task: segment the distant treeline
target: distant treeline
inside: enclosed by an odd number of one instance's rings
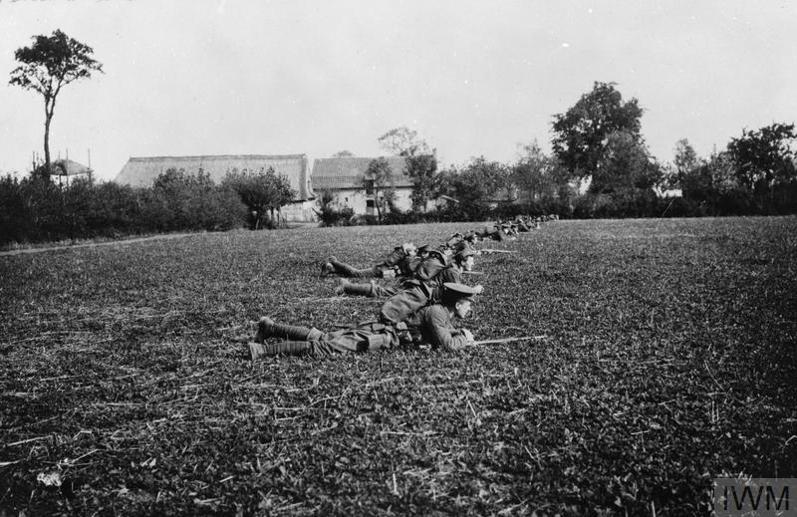
[[[217,186],[207,174],[170,170],[157,178],[151,188],[135,188],[110,182],[94,183],[86,179],[73,180],[69,186],[61,187],[38,174],[20,179],[10,176],[0,177],[0,245],[183,231],[219,231],[244,227],[255,228],[274,227],[279,207],[289,203],[292,195],[287,180],[269,171],[265,174],[232,173]],[[327,192],[320,194],[318,216],[323,225],[380,224],[399,224],[446,221],[480,221],[524,215],[556,214],[563,218],[682,217],[797,214],[797,180],[784,181],[767,188],[752,188],[731,179],[726,158],[720,156],[696,167],[681,178],[683,195],[679,197],[660,197],[650,188],[629,188],[579,194],[571,184],[551,182],[510,201],[492,199],[484,189],[501,174],[513,175],[512,169],[479,159],[459,171],[443,171],[437,175],[438,186],[433,190],[447,193],[436,209],[402,211],[390,205],[379,221],[376,216],[356,215],[351,209],[337,206]]]

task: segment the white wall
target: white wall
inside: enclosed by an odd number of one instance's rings
[[[342,189],[333,191],[335,198],[335,203],[340,207],[348,207],[353,209],[355,214],[362,215],[367,214],[367,200],[370,196],[366,195],[364,189],[357,190],[353,189]],[[410,210],[412,206],[410,195],[413,190],[410,188],[396,188],[396,205],[400,210],[405,211]]]

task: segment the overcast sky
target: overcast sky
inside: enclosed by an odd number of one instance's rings
[[[794,122],[797,118],[797,2],[732,0],[632,1],[330,1],[194,0],[162,2],[137,0],[69,1],[0,0],[0,171],[28,171],[33,150],[43,154],[43,101],[40,95],[8,84],[15,49],[31,44],[31,36],[59,29],[93,48],[106,73],[66,86],[58,100],[50,138],[52,152],[85,163],[91,148],[91,164],[100,179],[113,179],[130,156],[225,154],[306,154],[313,160],[346,149],[359,156],[380,156],[377,138],[391,128],[407,125],[436,148],[443,164],[463,164],[476,155],[508,163],[516,159],[519,145],[535,139],[549,151],[551,115],[568,110],[596,81],[615,82],[625,99],[636,97],[645,110],[641,129],[655,157],[671,162],[676,141],[687,137],[702,157],[725,146],[730,138],[774,122]]]

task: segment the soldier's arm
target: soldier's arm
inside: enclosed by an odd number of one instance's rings
[[[465,348],[468,344],[468,337],[462,332],[450,327],[450,322],[446,316],[443,307],[438,306],[439,310],[430,311],[424,325],[428,326],[427,330],[432,341],[431,345],[435,348],[442,348],[449,351],[456,351]]]

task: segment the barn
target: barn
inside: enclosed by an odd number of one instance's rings
[[[336,204],[341,207],[348,207],[354,210],[355,214],[375,215],[375,199],[373,190],[367,189],[363,181],[370,162],[376,158],[360,157],[339,157],[335,158],[315,159],[312,174],[312,183],[316,193],[327,191],[332,192]],[[406,173],[405,158],[397,156],[385,157],[392,171],[393,179],[393,187],[396,193],[396,207],[404,211],[411,209],[411,196],[413,181]]]
[[[287,177],[295,195],[293,203],[282,208],[282,217],[288,221],[315,221],[315,214],[313,210],[315,196],[310,181],[308,160],[306,154],[292,154],[288,155],[228,155],[131,157],[114,180],[117,183],[134,187],[149,187],[159,175],[170,169],[181,171],[190,174],[195,174],[201,170],[209,175],[214,182],[220,183],[229,171],[250,172],[265,171],[271,166],[276,173]]]

